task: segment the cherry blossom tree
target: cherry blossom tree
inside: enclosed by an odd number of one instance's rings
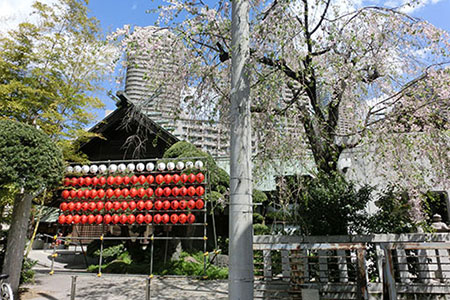
[[[250,22],[250,59],[252,126],[257,145],[256,154],[259,162],[294,159],[306,161],[313,160],[315,169],[325,173],[337,172],[341,154],[357,147],[368,150],[372,159],[383,165],[387,173],[396,173],[406,186],[417,193],[432,184],[430,178],[440,178],[443,189],[448,189],[449,158],[449,125],[448,121],[450,70],[448,66],[450,49],[449,34],[427,22],[404,13],[420,3],[416,1],[397,7],[357,5],[350,1],[312,0],[291,1],[285,0],[251,1]],[[159,26],[170,30],[183,45],[183,64],[175,73],[183,77],[187,86],[196,91],[187,100],[186,106],[196,111],[208,112],[211,118],[227,123],[230,99],[230,73],[231,39],[230,2],[218,1],[213,7],[203,1],[171,0],[157,11],[160,15]],[[136,51],[148,51],[137,46]],[[127,38],[121,41],[128,46]]]

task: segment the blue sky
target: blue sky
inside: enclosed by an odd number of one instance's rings
[[[147,10],[158,7],[162,3],[161,1],[139,0],[91,0],[89,6],[92,15],[100,20],[102,27],[107,33],[121,27],[126,24],[141,26],[153,25],[157,16],[154,14],[146,13]],[[450,0],[423,0],[425,4],[421,7],[414,10],[411,14],[416,17],[426,20],[434,25],[450,32]],[[106,103],[106,109],[110,110],[115,108],[114,102],[109,99],[107,95],[101,95],[102,100]],[[108,89],[117,90],[117,86],[108,85]],[[104,114],[100,113],[98,117],[102,118]]]
[[[153,25],[157,15],[146,13],[147,10],[156,8],[163,2],[159,0],[152,1],[150,0],[90,0],[89,7],[91,15],[96,17],[100,21],[101,25],[105,32],[110,32],[127,24],[141,26]],[[450,32],[450,0],[419,0],[423,4],[411,13],[414,16],[428,21],[434,25]],[[31,11],[31,5],[34,0],[0,0],[0,31],[15,27],[20,22],[24,20]],[[408,0],[390,0],[386,1],[378,0],[354,0],[355,3],[369,2],[375,5],[378,3],[397,5]],[[105,92],[98,95],[106,105],[106,110],[111,110],[115,108],[114,103]],[[105,83],[105,89],[115,92],[118,88],[115,84]],[[101,119],[105,116],[105,111],[99,111],[98,118]],[[48,3],[55,2],[55,0],[39,0]]]

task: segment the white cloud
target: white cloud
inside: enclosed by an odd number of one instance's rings
[[[133,4],[131,9],[134,10],[138,9],[137,8],[137,4],[135,3]]]
[[[411,2],[410,0],[390,0],[385,3],[386,6],[391,7],[399,7],[402,12],[410,14],[428,5],[433,5],[443,0],[423,0],[415,1]]]
[[[0,0],[0,33],[8,32],[8,30],[16,28],[21,22],[28,21],[33,22],[33,18],[29,16],[33,10],[32,5],[36,0]],[[43,3],[50,4],[56,2],[56,0],[39,0]]]

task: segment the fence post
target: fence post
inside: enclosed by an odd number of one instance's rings
[[[146,300],[150,300],[151,295],[150,292],[151,278],[150,276],[146,278],[146,289],[145,298]]]
[[[266,281],[271,281],[272,279],[272,265],[271,250],[269,249],[264,249],[263,252],[263,261],[264,279]]]
[[[76,282],[77,276],[72,276],[71,287],[71,289],[70,300],[75,300],[76,290]]]
[[[284,249],[280,251],[281,253],[282,271],[282,280],[285,281],[290,281],[290,275],[291,271],[289,255],[289,251]]]
[[[392,300],[396,300],[397,298],[396,286],[394,276],[394,271],[392,255],[390,250],[387,245],[381,243],[380,246],[384,250],[383,271],[383,299]]]
[[[360,248],[356,250],[357,254],[357,291],[356,295],[358,300],[366,300],[369,298],[368,295],[367,279],[366,275],[365,258],[365,252],[366,252],[364,248]]]

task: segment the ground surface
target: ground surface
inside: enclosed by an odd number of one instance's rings
[[[54,264],[55,274],[49,275],[52,250],[33,250],[30,254],[30,258],[39,261],[35,267],[36,273],[34,284],[22,285],[21,300],[61,300],[70,299],[71,283],[73,276],[77,276],[76,281],[76,300],[124,300],[128,299],[139,300],[145,300],[147,275],[121,275],[103,274],[100,278],[92,273],[83,272],[84,266],[84,258],[69,251],[61,251]],[[228,299],[227,289],[229,283],[225,280],[199,280],[183,277],[154,277],[151,282],[151,299],[175,299],[179,300]]]
[[[138,299],[145,299],[146,277],[142,276],[120,275],[111,275],[105,274],[100,278],[96,277],[95,274],[77,274],[76,285],[76,295],[75,299],[92,300],[115,300]],[[175,299],[180,300],[187,299],[191,300],[198,299],[228,299],[227,292],[227,280],[216,281],[210,280],[204,281],[181,277],[172,278],[154,277],[151,283],[151,299]],[[70,299],[71,283],[73,273],[57,273],[50,275],[42,273],[37,273],[35,280],[35,284],[22,286],[26,290],[21,296],[21,300],[56,300]]]

